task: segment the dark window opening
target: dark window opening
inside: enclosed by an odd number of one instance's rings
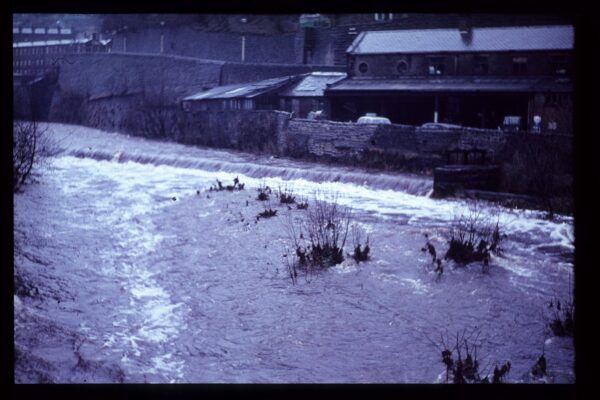
[[[398,73],[401,74],[405,74],[408,70],[408,65],[406,61],[400,61],[397,66],[396,68]]]
[[[430,58],[429,59],[428,70],[428,74],[431,75],[442,75],[444,74],[445,66],[443,57],[432,57]]]
[[[564,106],[568,104],[570,99],[569,94],[565,93],[549,93],[545,95],[545,101],[544,105],[547,107],[560,107]]]
[[[551,65],[552,73],[560,75],[563,75],[568,73],[568,63],[567,56],[561,55],[556,55],[551,57]]]
[[[514,57],[513,60],[513,73],[519,74],[526,73],[527,71],[527,58],[525,57]]]
[[[488,74],[489,68],[489,64],[488,57],[486,56],[477,56],[474,58],[473,65],[473,73],[477,75],[483,75]]]
[[[358,70],[359,72],[364,74],[365,73],[368,71],[368,64],[364,62],[363,62],[358,65]]]

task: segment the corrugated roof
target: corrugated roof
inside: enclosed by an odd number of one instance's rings
[[[569,50],[573,48],[574,40],[574,30],[572,26],[566,25],[558,26],[543,26],[472,28],[471,34],[468,40],[463,37],[458,29],[426,29],[362,32],[346,51],[351,54],[423,53],[440,52],[482,52],[505,51],[558,50]]]
[[[309,75],[304,77],[300,82],[284,90],[280,95],[284,97],[319,97],[324,95],[324,91],[327,87],[328,84],[332,84],[344,79],[347,75],[346,73],[338,72],[314,72]]]
[[[567,78],[542,78],[538,77],[512,78],[486,77],[487,78],[464,77],[456,78],[410,78],[389,80],[385,79],[347,79],[326,90],[326,94],[337,95],[344,95],[350,92],[387,92],[391,91],[406,92],[526,92],[551,91],[568,92],[572,90],[572,82]]]
[[[287,83],[295,83],[301,76],[287,76],[285,77],[274,78],[256,82],[219,86],[184,98],[183,100],[201,100],[218,99],[241,98],[252,98],[264,93],[278,88]]]

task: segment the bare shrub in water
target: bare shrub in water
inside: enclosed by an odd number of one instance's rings
[[[352,216],[351,210],[339,204],[335,195],[329,198],[317,194],[314,199],[304,218],[301,222],[294,221],[291,211],[287,216],[284,227],[292,245],[294,263],[292,271],[296,268],[311,270],[315,267],[324,268],[336,265],[344,261],[343,251],[346,241]]]
[[[499,243],[507,237],[501,230],[499,218],[493,213],[491,214],[481,206],[476,203],[471,203],[466,214],[455,215],[450,227],[450,231],[449,246],[444,258],[453,260],[460,264],[465,264],[478,261],[483,262],[484,270],[487,270],[491,253],[497,254],[500,252]]]
[[[353,224],[352,226],[353,250],[352,257],[356,262],[367,261],[369,258],[370,247],[369,245],[370,239],[369,235],[365,233],[365,230],[361,226],[357,224]],[[363,237],[367,236],[366,237],[363,246]]]
[[[474,329],[468,336],[466,329],[461,333],[457,332],[454,337],[440,335],[441,339],[441,345],[428,338],[430,342],[438,348],[441,348],[441,360],[446,368],[446,383],[464,384],[469,383],[503,383],[511,368],[510,360],[500,365],[495,365],[493,372],[482,377],[480,370],[480,361],[478,358],[478,348],[481,346],[478,340],[480,332]]]

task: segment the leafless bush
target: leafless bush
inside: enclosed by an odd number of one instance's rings
[[[480,333],[478,330],[473,330],[468,336],[466,329],[461,333],[457,332],[454,337],[440,335],[441,345],[428,338],[430,342],[438,348],[442,349],[441,353],[442,361],[446,367],[446,383],[451,382],[456,384],[477,383],[503,383],[506,376],[510,371],[511,365],[509,360],[499,366],[496,364],[491,375],[487,374],[482,379],[480,371],[480,361],[478,358],[478,348],[481,346],[478,340]]]
[[[293,189],[285,187],[283,189],[279,187],[276,193],[277,197],[279,200],[281,204],[292,204],[296,202],[295,197],[293,191]]]
[[[178,133],[178,127],[176,110],[176,106],[168,102],[161,94],[157,98],[144,96],[138,103],[136,110],[140,129],[143,136],[151,138],[174,138]]]
[[[562,300],[556,297],[546,304],[546,309],[543,315],[544,320],[549,328],[555,336],[574,336],[574,329],[575,305],[570,294],[567,300]]]
[[[329,267],[340,263],[344,260],[343,251],[347,237],[352,216],[350,209],[342,206],[337,202],[337,196],[326,198],[317,194],[302,223],[296,224],[289,213],[285,223],[285,228],[294,250],[294,255],[297,259],[297,267],[305,269],[315,267]]]
[[[297,200],[296,205],[297,209],[307,209],[308,207],[308,201],[305,199],[301,198]]]
[[[486,270],[489,266],[490,253],[500,253],[499,243],[507,236],[501,230],[499,217],[480,206],[476,203],[471,203],[467,214],[455,215],[450,227],[450,233],[449,246],[444,259],[451,259],[460,264],[464,264],[476,261],[483,262],[484,270]]]
[[[369,244],[370,238],[368,234],[366,234],[364,230],[361,226],[357,224],[353,224],[351,232],[352,232],[353,246],[354,251],[353,252],[352,257],[356,262],[367,261],[369,258],[370,247]],[[363,243],[363,238],[365,238],[364,241],[364,246]]]
[[[434,271],[436,273],[438,281],[442,276],[444,271],[444,267],[442,264],[442,259],[438,258],[436,249],[429,239],[429,236],[426,232],[424,235],[426,239],[425,246],[420,250],[423,252],[427,252],[431,255],[432,259],[432,264],[436,264]]]
[[[541,205],[548,214],[548,218],[553,218],[556,213],[573,213],[573,200],[572,196],[573,180],[572,159],[571,148],[565,144],[565,138],[558,135],[526,135],[512,137],[517,148],[510,163],[506,163],[503,168],[504,172],[502,186],[502,190],[519,193],[534,195],[541,199]]]
[[[35,121],[13,121],[13,191],[18,192],[22,186],[28,181],[34,168],[39,164],[42,158],[52,153],[52,145],[46,134],[46,128],[41,128],[39,124]]]
[[[258,214],[257,219],[264,218],[270,218],[276,216],[277,212],[277,210],[274,210],[269,207],[269,208]]]
[[[233,185],[228,185],[224,186],[220,180],[216,179],[216,185],[212,185],[209,189],[209,191],[235,191],[244,190],[245,184],[239,182],[239,178],[237,177],[233,179],[235,180]]]
[[[542,354],[538,359],[532,368],[530,372],[533,377],[542,377],[546,375],[547,366],[547,362],[545,356],[545,354]]]
[[[265,183],[262,183],[257,190],[258,190],[259,193],[257,197],[257,200],[262,201],[268,201],[272,192],[269,186],[266,186]]]

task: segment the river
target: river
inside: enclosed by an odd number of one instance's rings
[[[35,174],[36,181],[14,196],[15,272],[23,287],[15,296],[15,383],[46,382],[74,383],[115,382],[202,383],[206,382],[289,383],[431,383],[444,382],[445,370],[441,360],[440,335],[450,336],[462,331],[477,333],[481,373],[491,373],[495,365],[511,360],[508,382],[530,382],[528,372],[543,351],[548,361],[547,382],[575,382],[573,338],[552,336],[545,321],[545,304],[554,298],[567,299],[572,292],[573,219],[563,215],[549,222],[540,211],[502,209],[485,202],[476,203],[480,211],[499,220],[506,235],[501,255],[492,257],[489,273],[484,273],[478,262],[462,268],[449,263],[441,279],[436,279],[429,256],[421,251],[427,233],[441,252],[451,220],[474,207],[466,201],[431,199],[432,178],[415,175],[367,172],[355,168],[333,167],[292,160],[153,141],[71,125],[49,124],[48,130],[59,151]],[[287,188],[310,201],[314,193],[337,196],[337,202],[352,208],[355,222],[370,234],[372,258],[358,265],[348,258],[340,265],[300,279],[293,285],[283,257],[290,245],[285,228],[286,215],[299,219],[306,212],[270,202],[279,212],[275,218],[256,220],[256,214],[265,208],[256,198],[258,185]],[[208,192],[217,179],[230,184],[238,176],[246,190],[231,192]]]

